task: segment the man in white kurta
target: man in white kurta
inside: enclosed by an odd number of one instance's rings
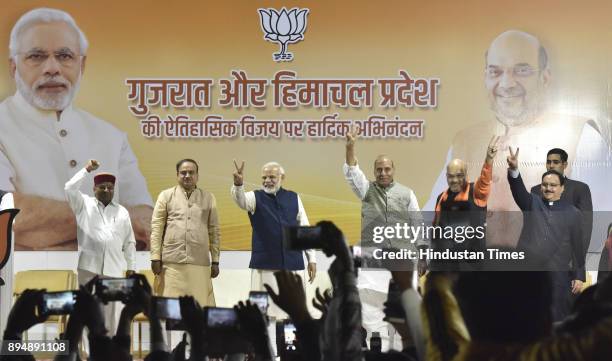
[[[98,169],[99,163],[95,160],[90,160],[85,168],[81,169],[76,175],[65,184],[65,191],[67,200],[76,217],[79,252],[77,271],[79,284],[83,285],[96,275],[103,277],[123,277],[126,270],[128,275],[133,274],[135,269],[135,240],[128,212],[124,207],[113,201],[113,194],[114,176],[107,173],[98,174],[94,179],[94,190],[96,197],[85,195],[79,189],[92,171]],[[110,302],[105,309],[107,327],[112,333],[116,328],[116,319],[115,302]]]
[[[15,224],[16,250],[76,249],[76,229],[71,211],[64,199],[64,183],[80,170],[88,159],[95,158],[102,162],[106,170],[119,176],[114,195],[130,212],[139,245],[144,247],[149,239],[152,202],[145,180],[138,168],[137,160],[129,145],[126,134],[109,123],[73,106],[73,100],[77,93],[87,57],[87,40],[70,15],[60,10],[48,9],[35,9],[23,15],[13,27],[10,45],[10,74],[14,76],[17,92],[0,103],[0,189],[14,193],[16,206],[22,211]],[[92,195],[90,186],[80,189],[83,193]],[[36,169],[36,175],[32,176],[32,169]]]

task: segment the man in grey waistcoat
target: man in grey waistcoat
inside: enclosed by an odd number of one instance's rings
[[[423,227],[423,220],[415,193],[408,187],[394,181],[394,164],[388,155],[378,155],[374,163],[374,181],[369,181],[359,166],[355,152],[355,144],[360,130],[354,127],[346,136],[346,162],[343,167],[344,176],[353,191],[362,202],[361,215],[361,238],[360,243],[364,250],[380,248],[404,249],[416,251],[417,247],[427,247],[428,243],[420,237],[415,238],[395,237],[381,237],[381,229],[405,225],[411,227]],[[386,300],[390,273],[385,270],[365,270],[361,269],[358,278],[358,285],[362,306],[363,324],[368,332],[379,332],[383,336],[383,349],[387,349],[388,341],[384,339],[389,326],[384,321],[383,304]],[[424,272],[427,264],[419,260],[419,273]],[[406,260],[409,264],[402,267],[414,267],[410,260]]]

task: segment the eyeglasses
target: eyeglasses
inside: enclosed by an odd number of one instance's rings
[[[66,50],[61,50],[53,53],[53,56],[58,63],[63,67],[70,68],[76,66],[79,62],[83,56],[75,54],[73,52]],[[18,55],[23,55],[23,59],[25,64],[31,67],[37,67],[43,64],[48,60],[51,55],[50,53],[43,51],[30,51],[32,52],[21,53]]]
[[[527,65],[517,65],[512,68],[512,73],[514,77],[522,78],[526,78],[532,76],[541,69],[531,67],[531,66]],[[494,66],[489,66],[485,71],[486,76],[493,79],[502,76],[505,71],[503,68]]]

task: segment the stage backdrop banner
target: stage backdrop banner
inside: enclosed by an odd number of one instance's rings
[[[517,211],[506,183],[508,147],[520,147],[521,170],[528,188],[536,184],[545,169],[546,151],[557,146],[566,149],[570,157],[567,176],[590,183],[595,210],[612,210],[611,192],[607,190],[612,174],[609,149],[612,60],[611,2],[605,1],[518,1],[501,3],[475,0],[466,2],[372,1],[183,1],[171,6],[163,2],[133,1],[12,1],[3,2],[1,58],[9,59],[10,30],[21,15],[37,7],[57,8],[70,13],[90,42],[72,108],[58,121],[42,113],[30,113],[16,86],[10,66],[1,72],[0,95],[7,99],[0,110],[1,145],[0,186],[26,196],[15,229],[18,250],[75,249],[75,231],[64,230],[69,214],[62,187],[91,157],[101,161],[101,170],[118,173],[117,201],[133,212],[137,238],[147,243],[151,208],[161,190],[177,185],[176,161],[191,157],[199,163],[199,187],[215,194],[221,226],[221,243],[224,250],[250,250],[251,230],[247,213],[235,205],[230,194],[234,164],[244,162],[245,190],[261,189],[261,165],[275,160],[287,172],[282,186],[300,194],[310,223],[332,219],[353,243],[360,239],[361,202],[347,183],[343,174],[346,134],[354,128],[360,132],[355,146],[359,167],[374,182],[374,159],[384,153],[394,161],[396,181],[413,189],[422,209],[433,210],[437,195],[446,188],[445,167],[456,156],[468,162],[468,179],[474,181],[479,175],[491,136],[501,136],[494,172],[490,211]],[[81,190],[92,195],[91,178]],[[499,240],[499,244],[513,244],[509,238]]]

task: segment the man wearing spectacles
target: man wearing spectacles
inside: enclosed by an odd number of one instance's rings
[[[591,185],[595,210],[612,209],[612,197],[603,182],[610,177],[612,170],[607,161],[610,156],[607,144],[594,121],[578,116],[553,112],[546,109],[547,90],[551,82],[552,74],[547,50],[535,36],[521,31],[511,30],[501,34],[494,39],[485,55],[484,82],[493,116],[459,132],[455,137],[447,155],[447,162],[455,157],[465,160],[469,172],[476,172],[480,166],[481,151],[493,135],[500,136],[499,150],[503,152],[507,151],[509,144],[515,144],[526,152],[522,156],[522,178],[528,187],[541,183],[541,171],[546,152],[552,148],[564,148],[569,154],[567,175]],[[488,203],[487,228],[487,244],[514,246],[519,238],[522,225],[522,217],[513,199],[504,168],[494,166],[491,192]],[[425,209],[432,210],[437,196],[446,186],[446,175],[443,169],[437,180]],[[592,164],[603,164],[593,168]]]
[[[0,104],[0,188],[14,192],[16,207],[21,208],[21,216],[15,225],[17,250],[76,249],[77,228],[70,208],[64,197],[64,183],[84,166],[89,158],[98,159],[111,172],[118,175],[118,182],[114,190],[116,199],[128,209],[140,249],[145,248],[149,240],[152,199],[125,134],[110,124],[72,105],[78,90],[86,63],[88,44],[86,37],[69,14],[55,9],[39,8],[26,13],[15,24],[10,35],[10,72],[15,80],[17,92]],[[92,196],[92,189],[84,188],[82,192]]]

